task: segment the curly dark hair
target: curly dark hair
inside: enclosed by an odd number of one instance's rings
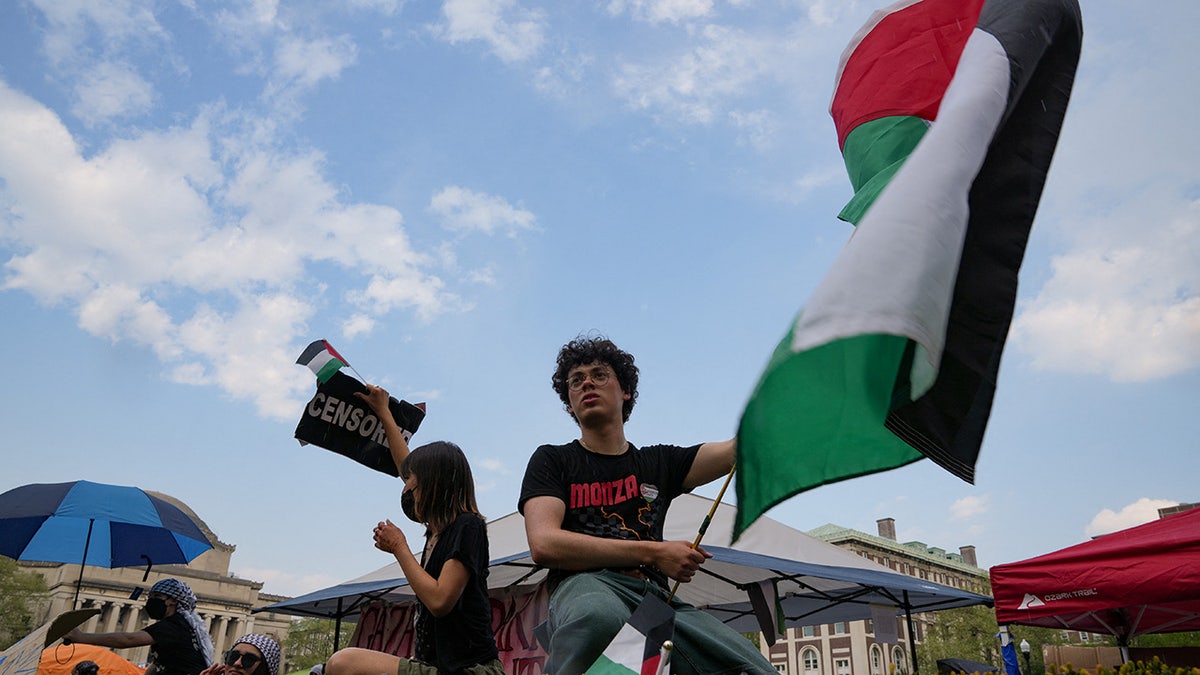
[[[423,521],[435,531],[439,532],[452,523],[463,513],[479,514],[475,495],[473,478],[469,462],[459,446],[448,441],[435,441],[416,448],[403,460],[399,468],[400,477],[404,480],[413,475],[421,487],[420,498],[415,506]]]
[[[562,347],[557,357],[557,366],[552,378],[552,386],[559,396],[567,412],[575,419],[574,413],[570,409],[569,391],[567,381],[568,375],[572,368],[598,363],[606,364],[611,368],[616,376],[622,391],[630,395],[622,407],[623,421],[628,421],[637,398],[638,369],[634,364],[634,357],[616,346],[612,341],[603,336],[581,336],[577,337]]]

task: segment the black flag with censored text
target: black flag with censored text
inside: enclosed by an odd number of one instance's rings
[[[319,384],[313,398],[307,403],[295,432],[295,437],[303,444],[312,444],[344,456],[374,470],[397,477],[399,473],[388,448],[385,430],[377,417],[365,401],[355,396],[356,391],[366,394],[367,387],[356,379],[337,371],[326,382]],[[425,416],[424,403],[414,404],[391,397],[389,407],[407,442],[417,430]]]

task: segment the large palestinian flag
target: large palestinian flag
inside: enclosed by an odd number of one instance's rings
[[[1002,351],[1014,308],[1019,268],[1069,98],[1083,34],[1076,0],[904,0],[874,14],[854,38],[841,59],[831,110],[855,194],[840,216],[857,224],[847,245],[771,357],[743,413],[739,430],[737,535],[773,505],[797,493],[827,483],[898,467],[926,456],[970,483],[991,406]]]

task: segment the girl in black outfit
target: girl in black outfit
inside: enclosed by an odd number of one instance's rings
[[[368,384],[368,395],[358,395],[368,402],[384,426],[393,458],[406,485],[400,501],[406,517],[426,526],[426,542],[420,560],[411,552],[404,533],[389,520],[379,522],[374,529],[374,543],[379,549],[393,554],[420,603],[415,628],[414,657],[409,659],[367,649],[349,648],[333,654],[325,666],[325,675],[444,675],[449,674],[500,675],[504,672],[494,640],[486,582],[489,557],[486,523],[477,508],[471,470],[465,455],[456,444],[438,441],[410,451],[388,408],[388,392]]]

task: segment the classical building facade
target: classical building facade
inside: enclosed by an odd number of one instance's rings
[[[252,609],[288,599],[283,596],[262,593],[262,582],[235,577],[229,571],[231,557],[237,546],[221,542],[215,533],[185,504],[171,496],[160,493],[150,493],[177,506],[196,521],[214,547],[186,565],[164,565],[152,567],[148,574],[144,568],[123,568],[111,569],[89,566],[84,569],[80,585],[80,564],[21,562],[23,568],[40,574],[46,581],[50,597],[39,620],[39,624],[74,608],[77,584],[79,608],[100,608],[100,614],[88,620],[80,629],[89,632],[137,631],[152,622],[143,609],[150,587],[161,578],[176,578],[188,584],[198,598],[197,611],[207,624],[217,655],[229,648],[238,637],[251,632],[269,635],[283,645],[292,617],[270,613],[251,613]],[[136,664],[144,664],[148,657],[149,647],[113,651]],[[285,674],[286,656],[280,672]]]
[[[911,672],[909,643],[913,638],[919,646],[927,627],[936,617],[932,614],[913,614],[913,633],[911,637],[903,616],[898,618],[898,641],[894,643],[876,642],[875,626],[870,620],[816,625],[790,629],[770,648],[763,643],[763,652],[779,672],[791,675],[887,675]],[[887,518],[877,521],[878,534],[874,535],[832,524],[828,524],[810,531],[810,535],[853,552],[897,572],[952,587],[986,594],[988,572],[978,567],[973,546],[964,546],[954,553],[916,541],[901,543],[896,540],[894,519]]]

